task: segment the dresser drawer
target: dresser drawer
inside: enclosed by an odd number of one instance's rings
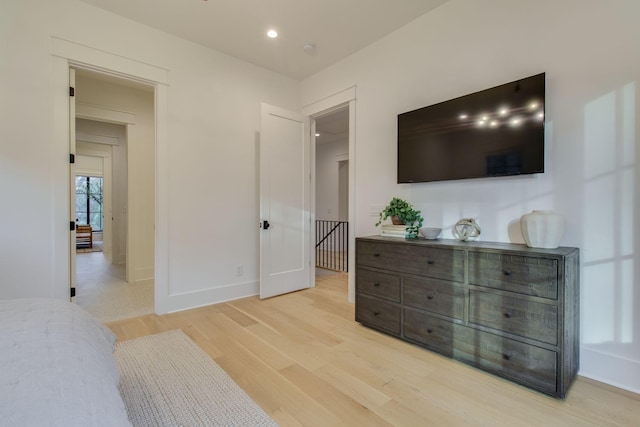
[[[490,372],[496,373],[523,384],[548,393],[556,394],[557,353],[552,351],[450,322],[430,316],[422,312],[411,309],[404,309],[404,335],[406,339],[413,341],[440,353],[482,368]]]
[[[469,284],[484,286],[529,295],[552,299],[558,299],[558,261],[554,259],[521,256],[506,254],[477,252],[469,251]]]
[[[400,302],[400,276],[395,274],[384,273],[361,268],[357,268],[356,273],[356,293],[363,293],[396,302]]]
[[[403,308],[404,313],[403,332],[404,338],[421,344],[437,352],[447,356],[452,357],[454,348],[454,323],[431,316],[421,311],[414,310],[409,308]]]
[[[472,323],[511,333],[555,345],[557,344],[558,324],[558,311],[557,306],[531,301],[521,298],[516,298],[479,291],[472,290],[470,294],[469,321]]]
[[[464,317],[464,288],[449,282],[444,282],[433,279],[420,279],[408,277],[403,277],[403,303],[404,305],[424,310],[462,320]]]
[[[356,265],[368,266],[410,274],[444,279],[459,282],[464,282],[464,252],[460,250],[438,248],[407,244],[401,244],[364,242],[358,241],[356,251]]]
[[[360,294],[356,294],[356,320],[364,325],[379,329],[399,337],[401,329],[401,309],[399,305],[372,297]]]

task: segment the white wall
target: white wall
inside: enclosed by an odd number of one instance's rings
[[[343,140],[316,144],[316,219],[321,220],[346,220],[346,218],[340,218],[340,187],[339,164],[338,160],[348,156],[348,139]]]
[[[450,238],[452,225],[462,217],[475,217],[481,226],[483,241],[523,242],[518,223],[520,216],[534,209],[554,209],[568,218],[567,232],[560,244],[581,248],[581,374],[640,392],[640,259],[635,251],[640,242],[638,226],[640,191],[638,157],[638,86],[640,82],[640,57],[638,53],[640,2],[627,0],[601,2],[534,0],[453,0],[341,62],[303,81],[303,106],[345,88],[357,84],[355,168],[356,232],[358,236],[377,233],[371,212],[379,210],[395,195],[406,198],[423,211],[426,225],[444,226],[443,236]],[[396,185],[396,114],[532,75],[547,72],[546,127],[546,173],[540,176]]]
[[[0,3],[0,70],[0,125],[2,137],[0,148],[0,196],[4,202],[0,208],[0,269],[3,273],[0,297],[55,296],[53,279],[60,268],[65,268],[63,255],[55,253],[60,227],[68,227],[68,221],[53,222],[64,200],[57,200],[52,189],[64,184],[65,155],[54,147],[54,99],[52,37],[69,41],[123,58],[129,58],[167,70],[167,129],[169,166],[156,172],[169,186],[161,196],[168,202],[168,236],[161,236],[168,244],[168,265],[163,265],[169,275],[167,310],[176,310],[257,293],[258,257],[258,191],[256,169],[257,137],[260,127],[260,102],[265,102],[294,110],[299,110],[299,82],[73,0],[6,0]],[[236,277],[236,265],[244,265],[244,276]],[[26,223],[30,227],[15,227]]]

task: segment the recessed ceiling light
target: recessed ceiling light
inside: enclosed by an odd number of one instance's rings
[[[320,133],[315,133],[315,136],[318,137],[320,136]]]
[[[267,36],[270,38],[276,38],[278,35],[277,31],[272,29],[267,32]]]

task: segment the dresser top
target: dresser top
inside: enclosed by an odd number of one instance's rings
[[[580,249],[571,247],[560,247],[553,249],[531,248],[523,244],[478,241],[470,242],[463,242],[453,239],[444,239],[428,240],[420,237],[415,239],[408,239],[392,237],[386,237],[375,235],[374,236],[358,237],[355,240],[389,244],[404,244],[422,246],[464,250],[488,250],[520,252],[524,255],[535,255],[568,256],[574,253],[578,253]]]

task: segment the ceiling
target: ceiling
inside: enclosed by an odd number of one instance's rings
[[[80,0],[87,3],[130,19],[299,80],[303,79],[335,63],[401,27],[449,0],[103,0]],[[268,29],[276,29],[280,36],[271,40],[265,35]],[[313,45],[310,52],[304,50],[305,45]]]
[[[328,143],[338,141],[345,141],[348,139],[349,121],[349,108],[346,107],[339,110],[323,116],[316,119],[316,143],[319,144]]]

